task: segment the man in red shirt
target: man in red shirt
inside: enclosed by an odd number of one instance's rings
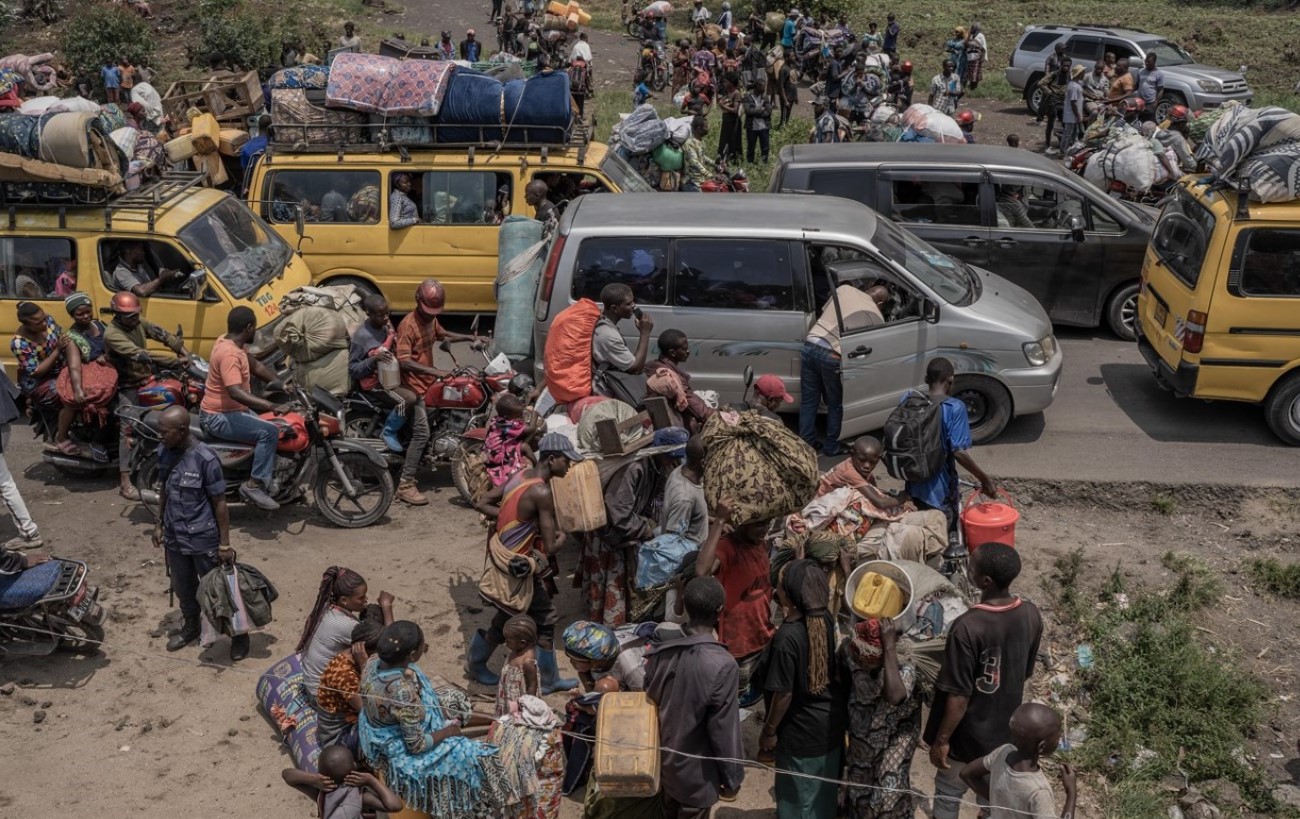
[[[200,427],[206,435],[223,440],[255,444],[251,478],[239,487],[241,498],[269,512],[280,507],[273,497],[272,482],[278,437],[278,426],[257,416],[257,412],[285,413],[289,408],[253,395],[251,388],[251,374],[266,382],[269,389],[282,389],[273,371],[255,358],[249,357],[245,348],[254,338],[257,327],[256,316],[250,308],[241,306],[231,310],[228,316],[228,333],[216,341],[210,359],[210,368],[200,409]]]
[[[416,293],[416,308],[402,319],[397,328],[396,355],[401,367],[403,382],[421,401],[428,390],[440,378],[449,374],[434,367],[434,345],[442,341],[482,343],[477,335],[464,335],[446,331],[436,319],[445,306],[445,289],[436,279],[426,279],[418,287]]]
[[[726,646],[739,665],[742,706],[752,704],[759,695],[749,691],[751,678],[764,649],[774,634],[771,618],[772,587],[770,577],[770,555],[765,539],[771,520],[757,520],[732,526],[730,502],[722,498],[710,520],[709,534],[697,557],[696,572],[699,577],[715,576],[723,585],[726,595],[726,605],[721,615],[718,631],[719,640]],[[723,527],[731,527],[724,537]]]

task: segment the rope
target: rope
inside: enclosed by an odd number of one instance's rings
[[[904,794],[924,799],[939,799],[982,810],[992,806],[1004,812],[1033,817],[1037,813],[1009,807],[983,805],[977,802],[949,797],[942,797],[913,789],[880,786],[800,772],[789,771],[755,760],[694,754],[663,746],[652,746],[606,738],[601,740],[603,744],[632,750],[663,752],[693,760],[732,764],[765,771],[778,775],[808,779],[852,789]],[[79,638],[79,642],[138,656],[145,659],[163,659],[184,664],[261,678],[265,677],[287,683],[289,678],[232,665],[223,665],[203,660],[152,652],[145,652],[96,640]],[[58,638],[68,638],[66,634],[15,624],[5,624],[5,629],[15,629]],[[410,702],[356,692],[357,696],[374,701],[409,707]],[[596,741],[593,737],[556,728],[561,735],[591,744]],[[355,693],[323,686],[317,688],[348,695]]]

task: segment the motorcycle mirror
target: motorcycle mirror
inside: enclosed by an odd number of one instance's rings
[[[443,340],[439,345],[440,350],[445,353],[451,353],[451,345],[449,340]]]
[[[182,325],[178,324],[175,334],[178,339],[184,339],[184,334]]]
[[[470,333],[477,336],[481,316],[478,314],[476,314],[473,319],[470,326]]]

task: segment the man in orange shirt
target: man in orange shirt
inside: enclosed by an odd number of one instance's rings
[[[413,391],[421,403],[430,387],[440,378],[449,374],[434,367],[434,346],[442,341],[482,343],[477,335],[465,335],[446,331],[436,319],[445,306],[445,289],[436,279],[426,279],[417,288],[415,309],[404,317],[397,327],[396,344],[396,356],[400,364],[404,386]]]
[[[205,394],[200,407],[200,428],[212,438],[255,444],[251,478],[239,487],[241,498],[269,512],[280,507],[273,497],[272,482],[278,436],[278,426],[259,417],[255,412],[273,412],[281,415],[289,409],[253,395],[251,391],[251,374],[266,382],[269,389],[283,389],[274,373],[257,359],[249,357],[245,348],[253,339],[257,329],[256,316],[250,308],[241,306],[231,310],[228,316],[228,333],[217,340],[212,350]]]

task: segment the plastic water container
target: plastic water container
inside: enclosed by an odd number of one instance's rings
[[[649,797],[659,792],[660,779],[659,731],[657,709],[642,692],[606,693],[600,700],[597,715],[596,743],[592,776],[598,784],[603,795],[614,797]]]
[[[568,473],[563,477],[553,478],[551,485],[557,526],[560,532],[592,532],[606,525],[607,516],[598,464],[594,459],[587,459],[570,466]]]
[[[859,564],[846,580],[844,592],[846,605],[859,618],[863,618],[863,614],[855,609],[854,600],[858,586],[864,576],[869,573],[875,573],[887,577],[896,583],[903,597],[903,606],[901,611],[892,618],[899,633],[907,631],[916,621],[912,578],[902,566],[895,562],[883,560],[871,560]]]
[[[968,497],[962,507],[961,520],[967,546],[972,551],[981,545],[988,543],[1001,543],[1014,548],[1015,544],[1015,527],[1020,514],[1014,507],[1012,499],[1005,491],[1000,491],[1001,496],[1005,498],[1007,503],[996,501],[984,501],[971,505],[981,490],[975,490]]]

